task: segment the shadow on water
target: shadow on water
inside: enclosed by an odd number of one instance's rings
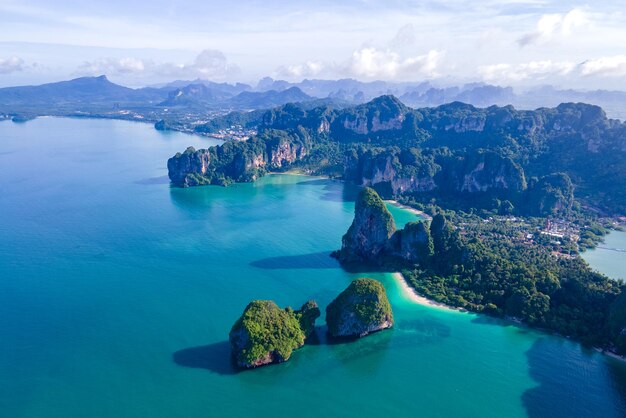
[[[616,359],[610,359],[607,364],[608,373],[610,377],[612,385],[617,395],[618,399],[622,400],[622,404],[626,404],[626,362]],[[626,405],[622,405],[622,411],[626,417]]]
[[[370,263],[363,261],[359,262],[344,262],[340,263],[341,267],[348,273],[393,273],[394,269],[373,263]]]
[[[171,183],[168,176],[160,176],[158,177],[147,178],[145,179],[139,180],[134,182],[135,184],[146,185],[152,185],[167,184]]]
[[[230,342],[226,341],[217,343],[184,349],[175,352],[172,357],[174,362],[178,365],[184,367],[205,369],[218,374],[225,375],[230,375],[238,373],[239,371],[232,362]]]
[[[572,342],[563,339],[559,345],[557,339],[549,338],[539,338],[526,353],[528,361],[530,377],[537,382],[538,386],[528,390],[522,395],[522,400],[529,417],[533,418],[548,417],[554,418],[589,417],[621,417],[626,416],[626,400],[623,396],[626,386],[626,365],[617,364],[589,349],[572,349]],[[597,380],[611,379],[609,385],[615,389],[613,393],[604,389],[607,385]],[[615,380],[619,380],[620,384],[615,385]]]
[[[367,358],[367,369],[371,370],[376,367],[389,352],[396,349],[413,349],[418,346],[430,344],[435,344],[439,341],[450,336],[450,328],[436,320],[424,319],[402,320],[397,322],[394,328],[375,332],[364,338],[335,338],[330,336],[326,325],[316,327],[314,333],[307,338],[306,345],[312,348],[322,346],[328,346],[332,348],[332,358],[344,365],[361,364],[362,360]],[[238,369],[233,362],[231,355],[231,348],[228,340],[218,343],[183,349],[174,353],[172,357],[176,364],[183,367],[203,369],[222,375],[233,375],[246,370]]]
[[[338,180],[326,179],[315,179],[317,180],[303,181],[296,183],[299,186],[323,186],[323,194],[319,197],[323,200],[337,202],[354,202],[356,199],[360,190],[358,186]]]
[[[511,320],[498,317],[491,316],[483,313],[484,314],[475,315],[477,316],[470,321],[475,324],[486,325],[491,325],[501,327],[514,327],[518,333],[523,334],[535,333],[542,332],[551,335],[552,333],[546,330],[532,329],[528,325]]]
[[[287,256],[272,257],[254,261],[249,264],[252,266],[258,268],[274,270],[277,269],[334,269],[339,266],[338,261],[330,256],[331,252],[327,251],[325,252],[321,252],[301,255]]]

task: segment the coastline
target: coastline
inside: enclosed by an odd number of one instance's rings
[[[399,208],[406,210],[419,216],[423,218],[428,221],[432,221],[432,217],[424,212],[411,207],[400,203],[395,200],[391,199],[389,200],[385,200],[385,202],[387,202]]]
[[[403,294],[409,298],[412,301],[418,304],[442,310],[460,312],[467,312],[465,309],[453,307],[442,303],[436,302],[420,295],[410,286],[404,277],[400,272],[391,273],[391,274],[401,289]]]

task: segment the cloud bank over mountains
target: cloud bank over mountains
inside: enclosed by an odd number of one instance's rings
[[[157,63],[152,60],[144,60],[132,57],[99,59],[92,61],[86,61],[80,65],[74,75],[90,76],[103,74],[118,75],[134,75],[139,76],[162,77],[169,79],[176,78],[196,78],[209,79],[221,81],[231,76],[237,75],[241,70],[235,64],[229,63],[225,55],[220,51],[207,49],[202,51],[192,62],[179,64],[169,62]]]
[[[97,11],[84,5],[69,8],[44,0],[7,1],[0,3],[4,23],[0,31],[0,87],[23,82],[51,81],[79,75],[106,74],[119,83],[138,86],[171,80],[200,78],[221,81],[252,81],[266,75],[296,81],[306,78],[354,78],[362,80],[465,82],[476,81],[524,86],[552,83],[565,87],[626,89],[626,56],[622,45],[626,35],[626,15],[615,2],[599,0],[585,7],[556,0],[479,0],[469,3],[458,0],[419,2],[396,0],[382,4],[365,0],[350,0],[339,4],[325,0],[313,4],[299,0],[287,3],[270,0],[262,5],[252,0],[218,5],[192,0],[182,8],[160,0],[129,5],[113,0],[109,11]]]

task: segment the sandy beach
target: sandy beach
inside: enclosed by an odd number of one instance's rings
[[[433,301],[417,294],[414,289],[410,287],[402,274],[398,272],[392,274],[394,278],[400,286],[403,292],[408,298],[414,302],[419,304],[436,308],[444,310],[455,311],[464,311],[464,310]]]
[[[400,203],[395,200],[384,200],[387,202],[397,207],[404,209],[413,213],[423,218],[428,221],[432,221],[432,217],[424,212],[411,207]]]

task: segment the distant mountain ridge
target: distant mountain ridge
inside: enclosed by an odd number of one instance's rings
[[[101,106],[105,107],[129,105],[147,107],[176,107],[200,109],[264,109],[281,105],[291,102],[303,102],[319,99],[303,93],[299,88],[294,87],[278,91],[274,90],[264,91],[251,91],[250,86],[240,83],[234,84],[220,83],[198,80],[186,84],[181,80],[162,87],[149,87],[134,89],[112,83],[105,75],[95,77],[83,77],[71,80],[34,86],[25,86],[0,88],[0,111],[16,113],[25,110],[45,114],[46,107],[53,109],[58,106],[72,106],[76,111],[86,107]]]
[[[266,77],[253,86],[241,83],[230,84],[198,79],[189,81],[179,80],[155,86],[133,89],[112,83],[105,76],[85,77],[37,86],[25,86],[0,88],[0,112],[17,113],[26,110],[46,115],[46,107],[68,106],[77,111],[89,107],[106,107],[112,105],[148,108],[167,107],[188,108],[196,111],[207,110],[250,110],[274,107],[288,103],[326,99],[341,103],[361,104],[383,95],[393,95],[412,108],[433,107],[452,102],[462,102],[480,107],[513,105],[519,109],[534,109],[542,107],[553,107],[563,102],[584,102],[601,106],[612,117],[626,120],[626,92],[597,90],[593,91],[560,90],[550,86],[538,87],[525,92],[517,92],[512,88],[479,83],[470,83],[460,86],[438,87],[428,82],[405,83],[380,81],[364,82],[352,79],[328,80],[306,79],[296,83]]]

